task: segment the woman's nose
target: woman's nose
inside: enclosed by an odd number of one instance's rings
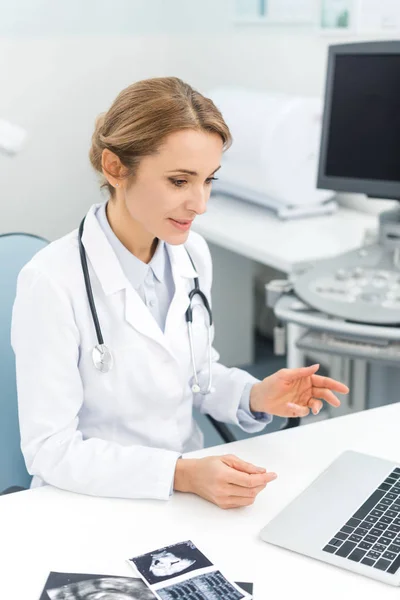
[[[193,194],[187,205],[188,209],[193,211],[198,215],[202,214],[206,212],[207,204],[209,197],[209,192],[205,190],[202,190],[194,194]]]

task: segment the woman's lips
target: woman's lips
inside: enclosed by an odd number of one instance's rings
[[[170,221],[175,227],[181,231],[187,231],[191,226],[193,221],[191,220],[182,220],[180,219],[178,220],[170,218]]]

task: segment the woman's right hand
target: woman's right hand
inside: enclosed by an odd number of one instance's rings
[[[233,455],[207,457],[200,459],[178,459],[176,467],[174,482],[174,489],[183,492],[190,492],[198,495],[224,509],[241,507],[253,504],[257,495],[272,481],[278,476],[274,473],[267,473],[264,468],[257,467],[240,459]]]

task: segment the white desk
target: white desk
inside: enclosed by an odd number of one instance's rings
[[[366,229],[376,229],[378,224],[377,216],[342,207],[334,214],[287,221],[282,221],[275,217],[272,212],[262,207],[242,201],[217,195],[210,198],[206,213],[195,220],[194,229],[209,242],[213,258],[214,273],[213,284],[213,304],[216,326],[215,345],[221,355],[221,361],[228,366],[253,363],[253,272],[254,261],[287,273],[303,264],[334,256],[362,245]]]
[[[299,598],[334,600],[341,598],[375,598],[382,600],[399,597],[400,590],[264,543],[257,537],[262,527],[302,490],[337,456],[346,449],[352,449],[400,461],[398,426],[400,419],[400,403],[369,411],[250,439],[192,454],[198,456],[231,452],[278,473],[280,477],[263,492],[251,508],[224,511],[197,497],[185,494],[175,494],[168,502],[113,500],[76,495],[49,487],[0,497],[1,569],[1,597],[8,600],[38,600],[43,585],[50,570],[130,575],[134,572],[123,561],[128,557],[191,538],[231,579],[255,582],[255,600]],[[310,507],[310,517],[314,511],[323,510],[322,506]]]
[[[366,229],[377,227],[377,216],[340,206],[337,212],[333,214],[286,221],[280,220],[270,211],[260,206],[231,198],[220,196],[212,196],[209,201],[206,213],[195,219],[194,230],[203,235],[206,240],[223,248],[255,261],[288,273],[303,263],[331,257],[353,249],[362,244]]]

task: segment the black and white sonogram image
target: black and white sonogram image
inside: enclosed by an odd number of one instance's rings
[[[239,591],[218,571],[213,572],[193,577],[183,582],[174,584],[165,588],[157,590],[157,594],[164,600],[241,600],[245,596]]]
[[[183,574],[189,573],[194,570],[205,568],[213,565],[197,548],[191,541],[186,541],[162,548],[152,552],[130,559],[147,582],[151,585],[157,584]]]
[[[152,592],[141,579],[137,578],[110,576],[58,573],[53,572],[49,576],[40,600],[155,600],[156,596]]]

